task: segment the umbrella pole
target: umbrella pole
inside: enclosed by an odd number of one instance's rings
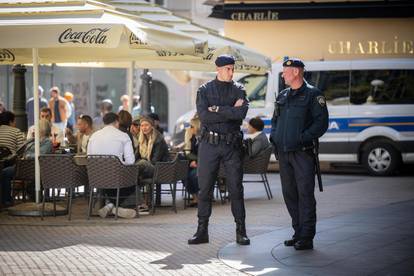
[[[33,47],[32,51],[33,65],[33,86],[34,108],[34,115],[35,137],[35,191],[36,203],[40,203],[40,168],[38,159],[40,151],[40,144],[39,121],[39,108],[38,79],[38,49]]]
[[[133,94],[133,86],[134,78],[133,80],[135,65],[135,61],[131,61],[130,66],[128,69],[128,80],[127,78],[128,84],[128,91],[129,101],[128,110],[131,114],[132,111],[133,99],[132,100]]]

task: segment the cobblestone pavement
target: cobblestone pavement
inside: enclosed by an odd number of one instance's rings
[[[183,209],[181,199],[177,215],[168,208],[158,209],[154,216],[143,214],[140,218],[128,220],[120,219],[116,221],[112,218],[102,219],[96,216],[86,221],[86,201],[79,197],[75,202],[72,221],[67,221],[67,217],[49,217],[42,221],[38,218],[10,217],[4,212],[0,213],[0,275],[34,275],[47,274],[72,275],[246,275],[222,263],[217,257],[218,250],[234,240],[235,236],[235,228],[229,204],[222,205],[218,202],[214,203],[210,229],[210,243],[196,246],[187,246],[187,239],[196,231],[196,208]],[[414,177],[410,176],[387,178],[377,178],[360,175],[331,175],[324,175],[325,189],[323,193],[316,192],[318,204],[318,217],[322,219],[391,203],[414,199]],[[271,188],[274,195],[274,200],[267,200],[263,186],[250,183],[245,184],[248,235],[252,237],[289,226],[290,222],[281,194],[279,174],[270,174]]]

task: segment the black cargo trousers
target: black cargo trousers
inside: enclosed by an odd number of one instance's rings
[[[216,144],[209,143],[206,139],[202,139],[199,146],[198,153],[198,180],[200,191],[199,189],[198,208],[198,219],[202,221],[208,221],[211,214],[214,185],[217,179],[220,163],[223,162],[226,176],[226,183],[229,193],[229,197],[231,201],[231,209],[235,220],[245,220],[244,191],[242,183],[243,173],[241,146],[232,143],[230,144],[225,141],[221,141]]]

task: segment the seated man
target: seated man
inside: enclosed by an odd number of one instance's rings
[[[249,156],[250,158],[254,157],[258,155],[264,150],[270,146],[270,143],[265,133],[263,132],[262,132],[264,128],[264,124],[263,120],[259,117],[255,117],[251,119],[250,120],[248,124],[248,134],[250,134],[251,144],[251,151]]]
[[[89,140],[87,151],[88,156],[96,154],[101,155],[116,155],[122,163],[126,165],[134,164],[135,159],[131,140],[127,134],[119,130],[119,120],[118,115],[110,111],[109,113],[105,114],[103,118],[104,127],[101,129],[93,133]],[[104,218],[111,212],[115,213],[114,205],[109,201],[107,201],[105,206],[99,210],[99,215]],[[136,215],[136,211],[132,209],[118,208],[118,216],[125,218],[134,218]],[[135,190],[135,187],[121,188],[121,196],[128,194]],[[116,194],[116,190],[112,189],[106,191],[107,196],[113,196]]]
[[[75,137],[72,132],[68,127],[66,130],[67,137],[70,144],[76,144],[77,146],[76,151],[78,155],[86,155],[88,142],[93,132],[92,119],[90,116],[86,115],[80,115],[77,120],[76,126],[78,130]]]
[[[6,147],[10,150],[12,154],[15,154],[18,149],[24,144],[24,134],[16,127],[15,120],[15,114],[9,111],[4,111],[6,112],[0,113],[0,145]]]

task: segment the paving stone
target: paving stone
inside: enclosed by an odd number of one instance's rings
[[[348,268],[349,264],[361,264],[365,260],[372,263],[375,259],[351,259],[350,263],[334,262],[325,267],[298,267],[284,265],[273,258],[272,253],[273,248],[292,235],[291,224],[281,193],[279,174],[269,174],[270,184],[274,196],[274,200],[267,200],[263,186],[250,183],[245,185],[247,220],[247,230],[252,242],[252,246],[242,247],[235,244],[235,227],[229,204],[221,205],[219,201],[215,202],[209,228],[211,242],[205,245],[189,246],[186,240],[196,232],[196,208],[183,209],[182,200],[178,199],[179,207],[177,214],[171,212],[170,208],[159,208],[154,216],[143,214],[140,218],[128,220],[122,219],[115,221],[113,217],[105,219],[95,216],[86,221],[86,201],[80,197],[75,199],[71,222],[65,217],[47,217],[42,222],[40,218],[20,217],[10,217],[4,212],[0,212],[0,275],[191,275],[333,275],[352,271],[361,276],[368,271],[357,268]],[[412,269],[409,262],[401,257],[413,257],[408,251],[413,242],[408,232],[414,222],[405,219],[410,216],[414,205],[410,203],[414,196],[413,177],[394,178],[392,184],[385,178],[372,178],[359,175],[324,175],[324,180],[327,186],[323,193],[316,192],[319,224],[315,247],[320,257],[326,258],[337,253],[338,248],[324,249],[338,242],[349,242],[346,249],[359,248],[374,251],[377,245],[387,248],[387,256],[392,262],[384,262],[385,266],[383,271],[402,271],[393,261],[399,261],[406,268]],[[225,249],[234,248],[238,253],[232,260],[244,267],[240,270],[221,261],[221,248]],[[375,213],[368,210],[382,206],[387,206],[383,217],[374,217],[370,224],[365,224],[367,218],[372,218]],[[268,262],[264,264],[251,264],[245,260],[245,256],[251,253],[256,256],[256,261],[266,258]],[[280,256],[288,259],[297,254],[293,249],[280,248]],[[311,264],[314,257],[301,253],[300,259]],[[266,250],[265,254],[257,251],[254,245],[264,243]],[[399,204],[391,204],[405,201],[409,210],[400,210]],[[361,246],[357,244],[365,240],[367,245]],[[398,232],[398,239],[394,238],[393,232]],[[390,258],[391,254],[395,254],[395,259]],[[400,239],[404,243],[394,243]],[[364,252],[357,251],[353,254]]]

